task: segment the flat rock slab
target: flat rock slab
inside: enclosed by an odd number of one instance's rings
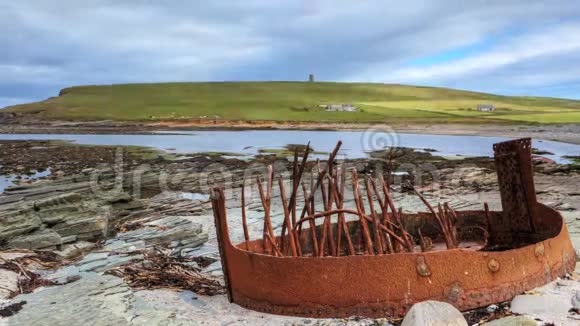
[[[62,243],[61,237],[58,233],[48,229],[29,234],[16,237],[9,241],[8,245],[15,248],[30,249],[36,249],[43,248],[60,246]]]
[[[181,325],[232,325],[236,324],[259,325],[316,325],[317,320],[264,314],[249,310],[228,302],[226,295],[210,297],[197,295],[188,291],[154,290],[132,291],[122,279],[109,275],[102,275],[98,273],[81,273],[82,277],[80,280],[60,286],[42,288],[33,293],[15,297],[11,303],[27,302],[18,313],[0,321],[0,325],[25,325],[29,326],[110,325],[162,325],[166,326]],[[355,325],[355,323],[346,323],[336,320],[324,320],[324,325]],[[370,322],[366,325],[376,325]]]
[[[553,296],[535,295],[518,295],[511,301],[511,311],[518,314],[539,315],[555,313],[565,315],[571,307],[570,301],[559,299]]]
[[[580,282],[573,279],[571,280],[558,280],[541,287],[537,288],[530,294],[516,296],[511,303],[511,311],[529,318],[538,319],[545,323],[553,323],[557,325],[576,325],[580,324],[580,317],[569,312],[573,305],[574,298],[580,289]]]
[[[89,323],[95,325],[128,325],[129,321],[124,313],[129,310],[134,299],[130,295],[130,289],[120,279],[110,276],[100,276],[96,274],[84,277],[80,280],[66,285],[46,288],[34,293],[18,296],[14,302],[26,301],[27,303],[20,312],[8,319],[8,324],[21,325],[81,325]]]
[[[18,291],[18,274],[12,271],[8,270],[0,269],[0,299],[7,299],[11,293],[10,291]]]
[[[85,273],[80,280],[61,286],[48,287],[29,294],[18,296],[13,302],[27,301],[23,309],[7,320],[7,325],[49,325],[56,326],[61,325],[65,326],[72,325],[163,325],[192,324],[194,323],[179,323],[172,319],[172,311],[154,308],[135,296],[133,291],[119,278],[108,275],[101,275],[94,273]]]
[[[87,252],[95,248],[96,248],[96,244],[91,242],[81,241],[78,242],[73,244],[64,245],[61,251],[57,251],[58,254],[65,258],[69,259],[77,257],[81,255],[85,252]]]
[[[483,324],[483,325],[488,326],[536,326],[537,322],[535,320],[520,316],[510,316],[508,317],[507,317],[495,320],[488,323]]]
[[[314,319],[284,316],[262,313],[246,309],[235,304],[230,303],[225,295],[218,295],[209,297],[194,294],[188,291],[180,292],[165,290],[144,290],[136,293],[136,296],[143,299],[147,304],[160,309],[169,306],[173,308],[176,319],[185,321],[197,325],[261,325],[265,326],[274,325],[362,325],[375,325],[377,324],[370,320],[359,319],[356,323],[347,323],[342,320],[322,319]]]
[[[191,222],[197,217],[177,216],[168,216],[161,219],[146,223],[140,229],[117,234],[115,241],[108,241],[107,246],[117,247],[121,249],[125,246],[121,241],[126,243],[143,242],[149,245],[160,245],[166,247],[171,248],[176,255],[180,255],[182,250],[196,248],[208,241],[209,237],[208,233],[203,231],[203,224]]]
[[[117,267],[129,264],[136,261],[142,261],[145,257],[141,254],[134,254],[130,255],[126,254],[112,254],[108,252],[102,252],[98,253],[91,253],[84,257],[81,261],[76,264],[80,272],[104,272]]]

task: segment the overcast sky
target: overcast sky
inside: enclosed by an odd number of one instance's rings
[[[107,0],[0,0],[0,107],[55,96],[61,88],[75,85],[140,82],[254,80],[305,80],[311,71],[320,81],[384,82],[441,86],[497,93],[580,98],[580,4],[578,0],[523,1],[461,0],[347,1],[335,0],[321,1],[239,0],[225,1],[185,0],[179,1]]]

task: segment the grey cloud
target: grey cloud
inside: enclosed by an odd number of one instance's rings
[[[392,73],[414,59],[472,44],[514,28],[525,31],[579,18],[580,8],[575,1],[365,1],[222,1],[129,1],[67,0],[53,1],[32,0],[0,3],[0,98],[43,98],[57,93],[59,88],[69,85],[132,82],[224,80],[303,80],[312,71],[322,80],[364,80],[387,81]],[[451,80],[419,80],[415,82],[490,91],[493,85],[473,81],[470,74]],[[13,84],[29,90],[27,96],[15,96]],[[506,81],[500,91],[508,92],[519,87]],[[540,83],[528,89],[531,93],[545,85]],[[545,75],[557,67],[546,64]],[[496,73],[506,75],[510,67]],[[532,69],[532,64],[517,69]]]

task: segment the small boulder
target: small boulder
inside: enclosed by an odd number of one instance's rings
[[[402,326],[467,326],[468,324],[460,311],[450,304],[448,303],[436,301],[425,301],[413,305],[405,317],[401,325]]]

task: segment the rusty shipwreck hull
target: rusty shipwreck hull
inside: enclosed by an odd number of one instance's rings
[[[449,302],[461,310],[467,310],[511,299],[522,292],[544,284],[574,269],[575,260],[567,229],[559,213],[541,204],[538,209],[544,213],[545,218],[552,221],[560,230],[556,235],[538,243],[515,249],[497,252],[476,251],[465,249],[456,249],[423,253],[405,253],[371,256],[364,255],[337,257],[277,257],[244,250],[245,244],[235,246],[229,241],[226,224],[222,226],[221,234],[225,236],[222,252],[223,262],[226,272],[230,301],[250,309],[269,313],[309,317],[343,317],[355,315],[371,317],[402,316],[413,303],[430,299]],[[251,246],[261,246],[261,240],[257,240]]]
[[[531,144],[529,138],[497,144],[494,148],[503,208],[503,212],[471,211],[457,212],[458,226],[484,225],[486,229],[485,244],[481,249],[462,248],[375,254],[359,253],[352,255],[322,255],[303,256],[275,254],[268,250],[264,239],[243,242],[235,245],[230,242],[223,189],[214,189],[212,196],[217,235],[229,300],[249,309],[276,314],[309,317],[345,317],[355,315],[369,317],[403,316],[414,303],[426,300],[446,301],[461,310],[468,310],[511,299],[516,295],[549,282],[574,270],[575,255],[564,220],[558,212],[536,201],[531,168]],[[429,213],[402,215],[405,220],[429,219]],[[285,235],[270,240],[270,244],[284,243],[289,236]],[[304,229],[298,237],[306,239],[310,237],[310,229]],[[364,243],[357,246],[364,248]]]

